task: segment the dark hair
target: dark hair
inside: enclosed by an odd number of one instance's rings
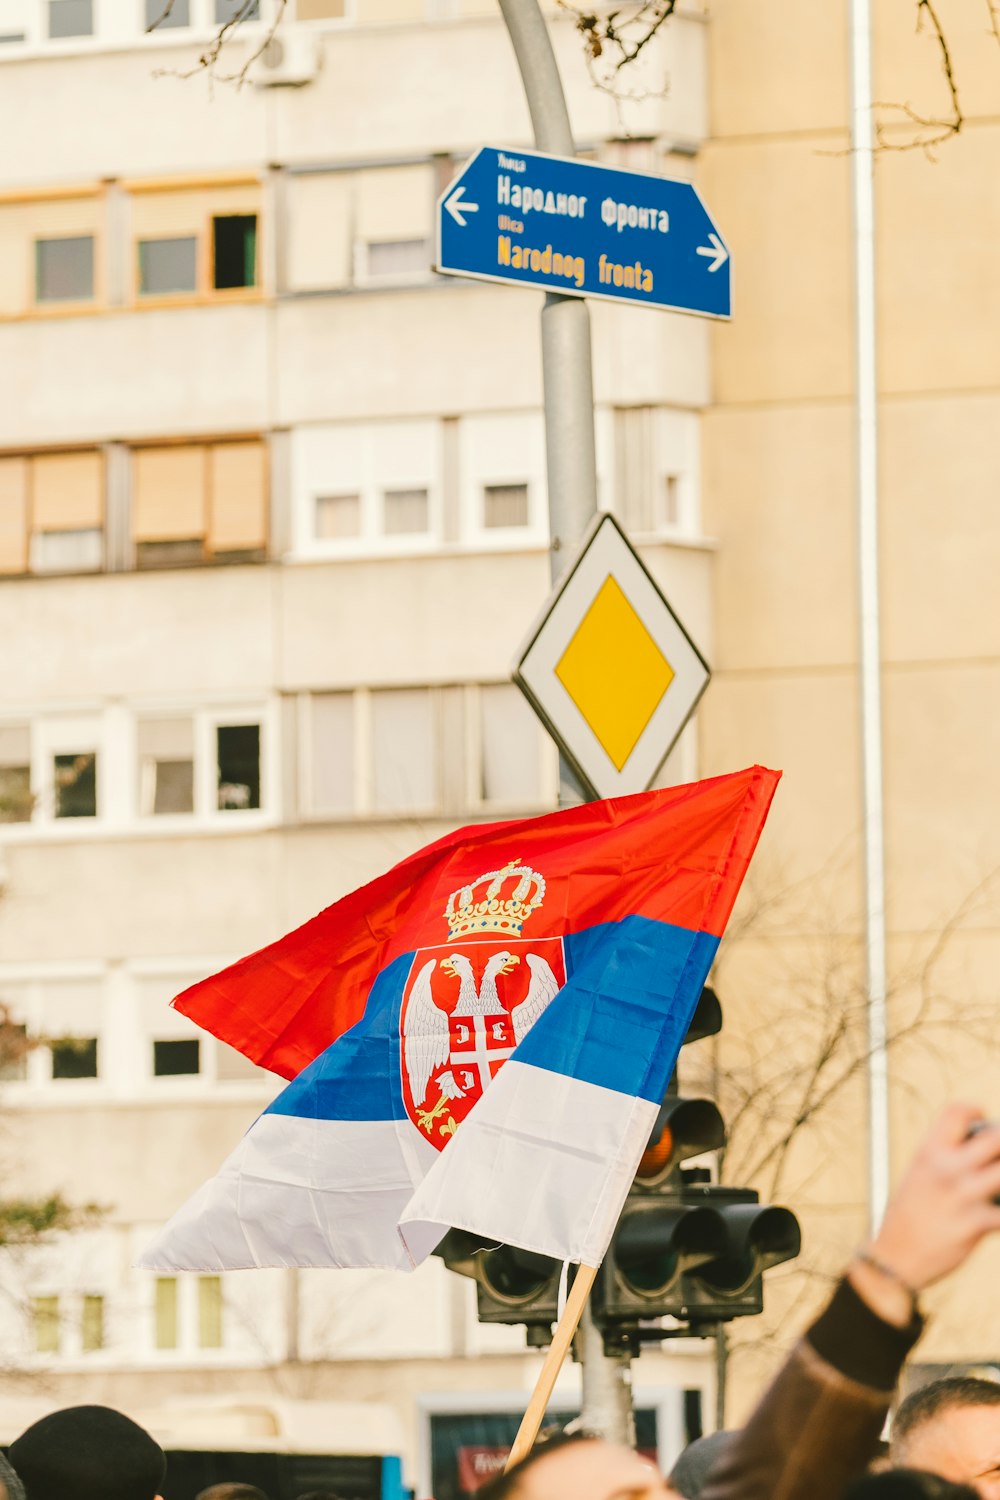
[[[298,1496],[296,1500],[340,1500],[340,1497],[333,1490],[318,1490],[308,1492]]]
[[[916,1469],[899,1468],[866,1475],[849,1486],[843,1500],[977,1500],[977,1492],[966,1485],[949,1481],[936,1474]]]
[[[716,1461],[731,1445],[737,1433],[731,1430],[722,1430],[697,1438],[682,1451],[668,1477],[668,1484],[687,1500],[697,1500],[708,1476]]]
[[[493,1476],[475,1491],[476,1500],[508,1500],[515,1492],[526,1472],[542,1459],[563,1448],[583,1442],[597,1440],[597,1435],[589,1432],[566,1432],[554,1429],[542,1434],[526,1455],[510,1468]]]
[[[890,1446],[893,1457],[905,1456],[911,1435],[925,1424],[943,1412],[957,1407],[1000,1406],[1000,1383],[975,1376],[946,1376],[930,1382],[919,1388],[904,1399],[894,1416],[890,1436]]]
[[[266,1494],[256,1486],[241,1482],[223,1482],[212,1485],[198,1493],[194,1500],[268,1500]]]
[[[31,1500],[152,1500],[160,1493],[166,1465],[163,1450],[145,1430],[115,1409],[90,1405],[61,1409],[32,1424],[9,1448],[10,1459]]]

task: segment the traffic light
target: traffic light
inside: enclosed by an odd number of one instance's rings
[[[796,1217],[787,1209],[762,1204],[753,1190],[688,1183],[682,1180],[652,1195],[632,1190],[599,1273],[594,1294],[594,1314],[609,1350],[637,1353],[642,1337],[658,1337],[641,1325],[669,1315],[695,1335],[710,1325],[763,1311],[762,1273],[767,1269],[799,1254],[800,1232]]]
[[[477,1282],[478,1317],[481,1323],[525,1324],[527,1342],[530,1347],[545,1347],[551,1342],[553,1325],[558,1319],[558,1296],[562,1262],[508,1245],[485,1247],[479,1238],[465,1231],[451,1229],[433,1253],[444,1260],[449,1269],[472,1278]]]
[[[761,1204],[753,1190],[709,1185],[705,1169],[684,1169],[683,1162],[726,1145],[724,1118],[713,1101],[680,1097],[673,1076],[593,1290],[593,1310],[609,1351],[637,1353],[641,1338],[659,1336],[641,1326],[669,1315],[694,1334],[710,1325],[763,1311],[762,1271],[799,1254],[800,1232],[796,1218],[786,1209]],[[717,1033],[722,1025],[721,1007],[713,991],[706,987],[685,1040],[690,1042]]]

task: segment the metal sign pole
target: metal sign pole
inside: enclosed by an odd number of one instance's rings
[[[547,293],[540,321],[546,439],[551,579],[558,582],[597,510],[596,461],[590,319],[586,300]],[[565,97],[547,28],[536,0],[499,0],[521,74],[538,150],[557,155],[576,155]],[[588,1305],[582,1314],[579,1341],[582,1375],[582,1426],[614,1441],[629,1443],[635,1440],[627,1360],[607,1359]],[[560,763],[560,804],[583,801],[576,778],[562,757]]]

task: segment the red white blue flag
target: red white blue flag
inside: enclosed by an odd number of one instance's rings
[[[756,767],[714,780],[575,807],[535,819],[463,828],[426,847],[278,941],[186,991],[174,1003],[179,1010],[254,1061],[291,1079],[214,1177],[172,1219],[141,1263],[157,1268],[207,1270],[276,1265],[412,1267],[424,1260],[451,1226],[567,1260],[597,1264],[607,1247],[780,777]]]

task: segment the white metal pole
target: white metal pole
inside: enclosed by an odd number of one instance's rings
[[[862,742],[868,1008],[869,1184],[869,1227],[873,1233],[880,1223],[888,1197],[890,1152],[887,1039],[887,988],[879,586],[878,485],[873,106],[871,86],[871,0],[850,0],[851,135],[852,187],[854,216],[857,490],[859,617],[859,659]]]

